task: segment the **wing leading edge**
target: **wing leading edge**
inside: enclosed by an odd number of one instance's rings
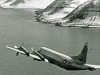
[[[25,55],[26,53],[22,51],[21,51],[18,49],[13,48],[8,46],[4,46],[7,48],[20,53]],[[29,56],[35,59],[41,60],[38,56],[31,54],[29,54]]]
[[[7,48],[20,53],[25,54],[25,52],[19,50],[8,46],[4,46]]]

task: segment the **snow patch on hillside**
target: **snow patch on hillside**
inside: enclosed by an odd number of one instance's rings
[[[16,5],[10,5],[12,4],[17,0],[10,0],[12,1],[5,0],[1,0],[0,2],[0,6],[4,8],[46,8],[50,3],[54,1],[55,0],[23,0],[25,2],[23,3],[21,2]],[[8,1],[7,3],[5,2]],[[19,0],[21,1],[23,1],[21,0]]]
[[[5,2],[1,4],[1,7],[6,8],[11,8],[13,7],[9,5],[16,1],[17,0],[13,0],[11,1],[10,1],[6,3]]]
[[[68,1],[68,0],[66,0],[60,3],[58,2],[59,4],[56,4],[57,6],[55,6],[56,7],[51,9],[50,11],[49,8],[47,10],[49,10],[49,11],[44,11],[40,18],[41,21],[47,21],[47,22],[56,21],[57,22],[58,21],[58,22],[61,22],[60,20],[62,20],[62,18],[66,17],[68,14],[70,14],[73,10],[75,10],[80,4],[83,4],[85,2],[89,0],[72,0],[72,1]],[[53,4],[53,3],[52,3]],[[65,22],[65,21],[64,21]],[[52,23],[53,23],[53,22]],[[55,23],[55,22],[54,23]]]
[[[0,3],[1,4],[7,1],[8,0],[1,0]]]

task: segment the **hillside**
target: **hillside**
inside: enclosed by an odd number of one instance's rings
[[[68,15],[74,10],[81,4],[87,1],[87,0],[82,1],[80,0],[56,0],[48,6],[46,7],[48,8],[46,8],[38,13],[39,12],[36,12],[40,15],[37,17],[37,20],[39,20],[43,22],[47,22],[52,23],[62,22],[62,19]],[[64,21],[64,20],[63,19],[63,21]]]
[[[63,18],[63,20],[66,20],[66,23],[61,25],[64,26],[77,26],[81,27],[79,26],[84,27],[100,27],[100,0],[94,0],[87,2],[82,5],[81,4],[78,8],[74,9],[76,10],[70,13],[70,14]]]
[[[53,0],[0,0],[0,6],[3,8],[40,8],[44,9],[45,8],[50,4],[51,4],[51,2],[55,1]]]

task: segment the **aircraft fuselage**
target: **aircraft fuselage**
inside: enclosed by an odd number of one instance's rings
[[[38,52],[39,53],[46,59],[50,62],[48,63],[51,63],[58,66],[67,70],[92,70],[90,71],[94,70],[94,68],[84,65],[85,64],[77,60],[75,60],[66,55],[60,53],[50,49],[43,47],[41,48],[40,49]]]
[[[29,53],[23,46],[17,47],[18,46],[14,46],[14,48],[8,46],[4,46],[7,48],[17,52],[16,56],[18,56],[19,53],[32,57],[34,60],[47,62],[58,66],[67,70],[88,70],[92,71],[97,69],[95,68],[100,68],[100,65],[86,64],[87,55],[88,49],[88,43],[86,42],[82,50],[78,55],[69,57],[69,56],[63,54],[58,52],[45,47],[41,47],[38,51],[34,51],[33,48],[31,48],[32,52],[33,53]]]

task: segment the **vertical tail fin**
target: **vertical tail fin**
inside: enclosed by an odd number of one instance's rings
[[[86,42],[81,52],[78,56],[74,56],[71,58],[74,58],[82,62],[86,63],[87,55],[88,47],[88,43]]]

